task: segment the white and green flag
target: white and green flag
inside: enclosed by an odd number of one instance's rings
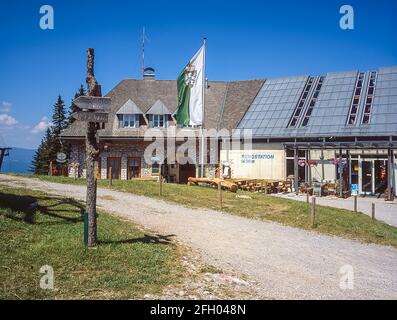
[[[204,70],[204,59],[205,49],[204,44],[197,52],[181,72],[177,79],[178,99],[178,107],[176,115],[177,123],[183,126],[197,126],[203,124],[203,91],[205,79]]]

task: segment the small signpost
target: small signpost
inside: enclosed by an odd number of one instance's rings
[[[322,183],[318,182],[314,182],[313,185],[313,195],[316,196],[321,197],[322,195],[321,188],[322,190]]]
[[[90,47],[87,51],[87,76],[86,80],[88,88],[88,96],[81,96],[72,101],[79,110],[72,115],[76,120],[87,123],[86,140],[86,157],[87,179],[86,210],[84,218],[84,242],[89,247],[95,247],[97,239],[96,207],[97,185],[95,175],[94,163],[97,159],[99,154],[99,149],[97,139],[97,130],[104,128],[103,124],[108,122],[108,114],[110,110],[111,99],[107,97],[101,97],[101,88],[95,78],[94,73],[94,50]]]
[[[353,196],[357,196],[358,194],[358,184],[351,184],[351,188],[350,186],[351,191],[351,195]]]
[[[9,156],[9,150],[11,150],[11,148],[0,148],[0,172],[1,170],[1,169],[4,157],[7,156]]]

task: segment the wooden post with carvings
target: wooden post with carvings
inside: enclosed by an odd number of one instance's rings
[[[97,161],[100,152],[97,139],[97,131],[105,126],[102,124],[108,122],[108,116],[111,103],[111,99],[107,97],[101,97],[101,89],[94,76],[94,50],[90,48],[87,51],[87,76],[86,81],[88,89],[87,96],[80,96],[73,101],[78,110],[71,115],[78,121],[86,123],[86,171],[87,191],[86,196],[87,230],[88,234],[85,237],[87,246],[92,247],[96,246],[97,240],[97,218],[96,209],[97,187],[97,182],[95,174],[95,161]]]
[[[96,136],[97,132],[97,123],[93,122],[87,122],[86,137],[86,170],[87,174],[86,210],[88,217],[88,238],[87,247],[95,247],[97,243],[97,215],[96,211],[97,189],[97,181],[95,177],[94,166],[95,161],[97,161],[99,154],[99,149]],[[95,78],[94,73],[94,49],[90,48],[87,51],[87,75],[86,79],[88,94],[86,95],[100,97],[101,95],[101,88]]]

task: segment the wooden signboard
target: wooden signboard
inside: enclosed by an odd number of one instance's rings
[[[73,118],[74,118],[77,120],[85,122],[108,122],[108,113],[100,112],[80,111],[79,111],[72,114]]]
[[[103,112],[110,111],[111,102],[111,98],[107,97],[85,96],[80,96],[73,101],[73,102],[79,109],[84,110],[89,110]]]

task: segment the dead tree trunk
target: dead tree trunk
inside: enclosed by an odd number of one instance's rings
[[[96,208],[97,186],[95,175],[94,163],[97,161],[99,153],[99,149],[97,141],[97,125],[93,122],[87,122],[86,141],[86,166],[87,164],[86,173],[87,184],[86,205],[86,211],[88,215],[88,239],[87,243],[88,247],[92,247],[96,246],[97,240],[97,219]],[[90,47],[87,51],[87,76],[86,81],[88,89],[88,96],[101,96],[101,89],[96,80],[94,74],[94,50]]]

